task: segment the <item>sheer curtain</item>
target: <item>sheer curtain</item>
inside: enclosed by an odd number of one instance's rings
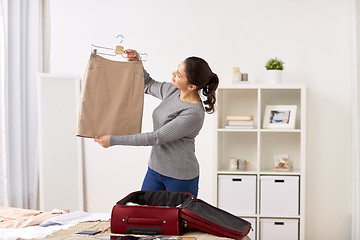
[[[4,14],[2,14],[3,23],[2,34],[5,43],[1,49],[5,51],[5,55],[0,49],[4,72],[1,68],[1,83],[0,116],[1,120],[0,129],[1,138],[0,145],[0,151],[1,155],[0,164],[0,182],[1,186],[0,199],[0,205],[7,205],[12,207],[38,209],[38,177],[37,128],[37,75],[40,70],[40,32],[41,0],[0,0],[2,4],[2,9]]]
[[[6,141],[7,137],[6,130],[6,109],[5,98],[6,100],[5,91],[6,84],[5,79],[5,55],[6,57],[5,48],[5,29],[4,18],[5,20],[4,11],[4,7],[3,0],[0,0],[0,206],[7,206],[9,202],[8,195],[8,188],[7,171],[8,167],[7,160],[7,152]]]

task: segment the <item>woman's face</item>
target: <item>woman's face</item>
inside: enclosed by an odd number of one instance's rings
[[[186,76],[185,69],[185,63],[183,62],[181,62],[178,66],[177,70],[172,73],[172,81],[171,83],[177,88],[181,90],[185,90],[188,89],[188,80]]]

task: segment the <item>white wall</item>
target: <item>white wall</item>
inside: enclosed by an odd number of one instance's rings
[[[230,82],[233,66],[240,66],[243,71],[248,72],[250,81],[257,82],[265,82],[265,73],[264,64],[269,57],[277,56],[285,61],[284,81],[288,83],[305,83],[308,87],[306,218],[306,239],[351,239],[352,172],[351,83],[351,36],[350,22],[351,0],[259,0],[255,1],[235,0],[220,1],[164,0],[134,0],[130,1],[106,0],[59,0],[51,2],[51,73],[74,74],[83,76],[92,43],[112,46],[116,41],[115,36],[121,34],[126,37],[123,46],[148,53],[148,60],[144,65],[155,79],[169,82],[171,73],[183,59],[191,55],[198,55],[207,60],[222,82]],[[150,151],[150,147],[126,147],[120,146],[104,149],[86,138],[84,146],[85,153],[86,209],[91,212],[110,211],[114,203],[129,192],[140,189]],[[214,146],[213,116],[208,116],[203,129],[197,140],[197,154],[201,167],[200,193],[199,197],[211,203],[215,202],[215,179],[213,174]],[[159,101],[146,97],[145,102],[143,132],[152,130],[151,113]]]

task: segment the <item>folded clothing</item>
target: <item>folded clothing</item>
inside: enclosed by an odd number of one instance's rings
[[[48,219],[53,217],[58,216],[65,212],[61,210],[56,210],[49,212],[44,212],[36,210],[7,207],[4,207],[0,206],[0,228],[20,228],[37,225],[41,224],[43,222]]]

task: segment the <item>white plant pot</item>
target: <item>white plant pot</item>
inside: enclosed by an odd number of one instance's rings
[[[281,83],[282,79],[282,72],[284,71],[280,70],[267,70],[268,74],[269,83],[272,84],[277,84]]]

